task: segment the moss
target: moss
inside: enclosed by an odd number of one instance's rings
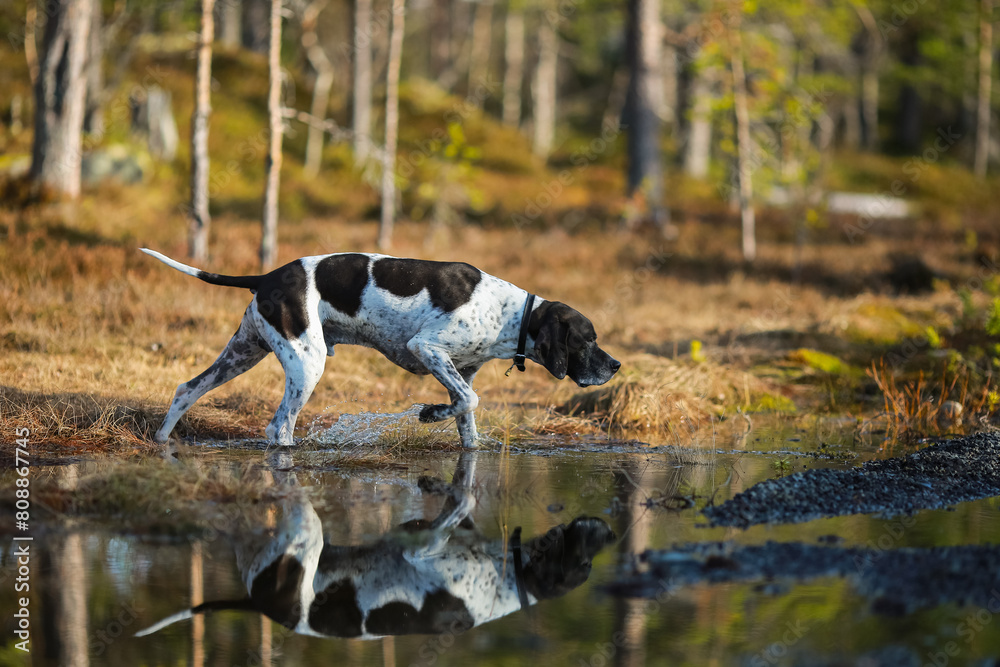
[[[860,306],[854,313],[846,332],[847,338],[852,342],[888,345],[894,344],[908,338],[914,338],[924,334],[924,328],[896,307],[883,303],[867,303]]]
[[[789,354],[789,360],[820,372],[830,375],[856,377],[862,377],[865,372],[845,362],[833,355],[812,349],[801,348]]]
[[[745,412],[770,412],[793,413],[797,412],[797,407],[791,399],[780,395],[767,393],[754,398],[748,405],[744,406]]]

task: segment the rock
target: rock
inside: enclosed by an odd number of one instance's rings
[[[130,152],[128,148],[122,145],[114,145],[106,148],[98,149],[86,153],[82,158],[81,171],[81,180],[88,185],[92,185],[111,179],[116,179],[127,184],[141,183],[145,172],[141,156]]]
[[[963,407],[961,403],[949,400],[944,402],[941,406],[938,413],[938,419],[940,423],[948,425],[956,424],[960,423],[963,411]]]

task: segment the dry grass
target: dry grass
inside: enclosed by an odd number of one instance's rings
[[[924,250],[929,264],[958,283],[977,269],[961,246],[915,232],[902,240],[893,232],[850,246],[833,227],[799,255],[778,221],[763,221],[759,264],[750,271],[738,259],[737,227],[679,213],[680,239],[667,243],[653,233],[623,233],[586,225],[572,233],[556,228],[532,231],[468,226],[452,230],[429,249],[426,224],[399,224],[393,254],[466,261],[548,298],[568,302],[593,320],[605,347],[625,364],[620,379],[585,394],[531,364],[527,373],[505,377],[503,362],[489,363],[477,377],[482,432],[502,443],[539,434],[637,433],[661,441],[740,408],[752,410],[818,405],[814,390],[760,369],[802,347],[830,351],[855,366],[866,367],[902,335],[958,317],[963,306],[953,290],[943,289],[918,296],[894,296],[878,280],[893,253]],[[177,385],[205,369],[225,345],[250,297],[246,292],[209,286],[169,270],[136,250],[147,245],[177,257],[184,257],[184,220],[155,200],[144,208],[141,190],[116,189],[87,196],[70,221],[65,207],[41,205],[26,211],[0,210],[0,282],[7,292],[0,302],[0,376],[4,377],[0,429],[26,425],[56,451],[143,452]],[[433,380],[409,375],[372,351],[340,347],[299,423],[302,436],[313,419],[325,413],[329,425],[341,414],[400,412],[415,403],[440,403],[445,394]],[[220,438],[260,437],[283,392],[283,373],[272,356],[251,371],[201,400],[178,434]],[[374,250],[375,223],[325,218],[283,223],[279,260],[326,252]],[[227,273],[256,273],[257,226],[225,215],[214,220],[211,259],[205,268]],[[393,431],[386,435],[385,452],[414,447],[451,448],[458,441],[451,423],[438,429]],[[691,341],[703,341],[706,361],[699,363],[690,358]],[[808,269],[793,281],[797,261]]]
[[[148,534],[203,534],[207,531],[235,531],[238,522],[251,520],[253,514],[266,511],[272,502],[306,491],[286,485],[275,486],[274,473],[259,463],[233,463],[231,459],[220,465],[206,465],[212,456],[204,456],[165,460],[154,457],[122,462],[103,461],[79,466],[49,468],[32,478],[32,503],[42,513],[55,516],[89,517],[114,522],[115,530]],[[0,505],[13,505],[13,484],[7,484],[0,498]]]
[[[899,381],[894,371],[883,362],[873,363],[867,372],[879,388],[884,404],[882,414],[874,415],[874,419],[884,418],[887,423],[891,442],[911,443],[929,435],[949,433],[961,430],[963,424],[986,425],[989,419],[996,414],[998,399],[996,390],[988,383],[973,383],[968,370],[962,366],[955,372],[942,371],[936,379],[927,378],[921,372],[915,380]]]

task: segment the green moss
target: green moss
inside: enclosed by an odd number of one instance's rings
[[[908,338],[914,338],[925,333],[924,328],[896,307],[883,303],[870,303],[862,305],[856,310],[848,327],[846,333],[847,338],[853,342],[891,345],[902,341]]]
[[[775,394],[764,394],[754,398],[750,404],[744,406],[745,412],[772,412],[795,413],[797,408],[793,401],[783,396]]]
[[[845,362],[833,355],[812,349],[801,348],[789,354],[789,360],[814,370],[831,375],[857,377],[863,376],[863,371]]]

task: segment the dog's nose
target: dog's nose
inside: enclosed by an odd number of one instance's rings
[[[621,367],[621,363],[620,362],[616,360],[612,360],[610,366],[613,374],[617,372],[620,368]]]

